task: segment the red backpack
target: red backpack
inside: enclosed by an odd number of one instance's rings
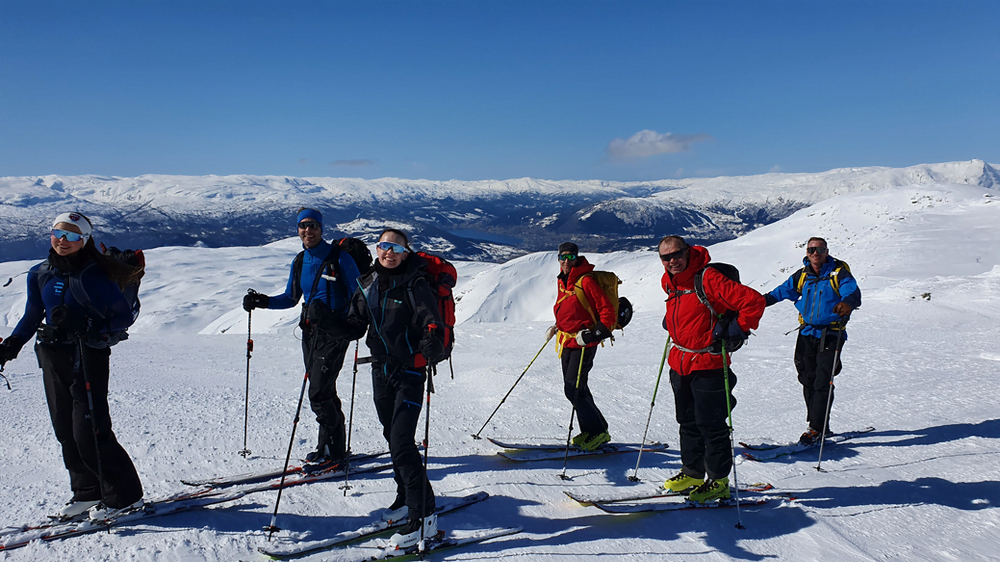
[[[425,277],[437,297],[439,311],[444,324],[446,357],[450,358],[454,343],[454,327],[456,322],[455,309],[455,302],[453,296],[453,290],[457,282],[457,272],[455,267],[445,259],[419,250],[416,255],[424,259],[428,264],[425,270]],[[411,292],[410,297],[413,303],[413,297]]]

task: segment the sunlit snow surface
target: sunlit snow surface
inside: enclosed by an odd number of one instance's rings
[[[740,462],[736,473],[743,482],[767,481],[798,496],[795,502],[741,510],[742,531],[735,510],[612,516],[568,500],[561,490],[590,486],[631,486],[635,456],[569,461],[567,482],[559,478],[562,461],[519,465],[501,460],[491,443],[471,439],[541,346],[555,296],[555,254],[531,254],[504,264],[461,263],[454,381],[446,370],[439,374],[431,408],[431,479],[438,494],[461,495],[484,489],[494,496],[486,502],[441,519],[442,528],[523,525],[524,533],[436,556],[451,559],[576,560],[588,556],[603,560],[959,560],[994,560],[1000,541],[1000,398],[995,388],[1000,355],[996,345],[1000,315],[1000,205],[991,189],[950,184],[899,187],[832,198],[733,241],[710,247],[714,259],[738,265],[746,284],[769,291],[799,266],[808,236],[826,236],[834,256],[848,261],[864,292],[864,303],[851,322],[831,422],[834,431],[876,426],[870,435],[824,451],[822,474],[812,453],[766,463]],[[251,363],[249,460],[236,454],[243,446],[247,316],[238,303],[249,287],[272,294],[283,291],[297,239],[251,248],[160,248],[147,250],[148,272],[142,286],[143,312],[128,341],[113,349],[111,404],[117,437],[134,458],[149,498],[183,489],[180,479],[278,468],[283,462],[303,374],[296,310],[253,312],[255,350]],[[258,560],[276,495],[262,492],[219,507],[148,520],[145,524],[25,548],[2,555],[7,560]],[[599,350],[590,385],[617,441],[637,442],[644,432],[666,334],[660,328],[662,267],[653,251],[587,256],[598,268],[616,270],[638,313],[613,346]],[[15,390],[0,392],[5,429],[0,435],[0,515],[5,524],[32,523],[57,510],[69,497],[68,481],[48,418],[39,370],[28,346],[5,370]],[[733,415],[736,440],[794,440],[805,428],[805,412],[792,361],[795,309],[786,302],[767,309],[761,327],[735,358],[738,405]],[[346,497],[339,481],[286,490],[277,523],[289,533],[320,538],[360,526],[393,500],[395,485],[388,475],[355,479]],[[484,437],[566,439],[570,414],[552,346],[546,348],[483,432]],[[669,452],[644,454],[638,475],[646,482],[660,481],[678,471],[677,432],[669,384],[664,372],[649,429],[650,438],[671,444]],[[368,370],[358,372],[352,448],[357,452],[383,449],[381,430],[373,412]],[[24,309],[25,276],[0,291],[6,337]],[[294,457],[303,456],[315,442],[316,423],[306,408],[294,443]],[[339,391],[349,408],[353,377],[349,360],[340,378]],[[0,280],[17,275],[35,262],[0,262]],[[331,560],[329,551],[305,560]]]

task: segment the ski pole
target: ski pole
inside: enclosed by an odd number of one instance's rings
[[[821,435],[819,456],[816,468],[817,471],[824,472],[821,466],[822,457],[826,434],[828,427],[829,416],[832,403],[832,397],[835,387],[834,382],[834,378],[836,374],[841,344],[841,338],[846,326],[846,320],[838,332],[837,345],[831,369],[828,397],[822,434]]]
[[[6,362],[0,362],[0,377],[2,377],[6,383],[8,390],[12,390],[12,388],[6,376],[2,374],[5,366]],[[2,342],[4,338],[0,338],[0,342]]]
[[[741,523],[741,515],[738,479],[735,458],[735,453],[734,432],[732,418],[732,408],[730,400],[729,372],[728,365],[729,361],[724,338],[721,342],[723,361],[724,384],[727,408],[732,460],[733,477],[734,487],[736,491],[736,505],[737,519],[736,528],[741,529],[745,528]]]
[[[12,388],[6,376],[2,374],[4,369],[5,363],[0,363],[0,375],[4,380],[8,389],[8,390],[12,390]]]
[[[429,463],[429,437],[430,415],[430,398],[432,393],[434,393],[433,377],[436,372],[436,365],[429,365],[427,369],[427,380],[426,401],[427,409],[425,413],[424,461],[424,477],[422,498],[421,505],[421,536],[418,550],[420,559],[423,560],[425,549],[425,531],[424,520],[426,516],[426,510],[427,490],[429,486],[429,478],[427,474]]]
[[[351,487],[349,484],[349,474],[351,451],[351,439],[353,424],[353,414],[355,397],[356,381],[358,370],[358,362],[359,340],[356,340],[356,347],[354,359],[351,398],[351,402],[348,425],[346,456],[344,465],[345,479],[343,488],[345,498],[348,491]]]
[[[493,412],[479,430],[471,436],[475,439],[481,439],[479,434],[484,430],[487,425],[527,372],[530,367],[539,356],[547,345],[551,338],[548,338],[544,343],[534,357],[514,383],[510,389],[500,402]]]
[[[95,449],[95,453],[98,471],[99,489],[101,493],[102,501],[104,497],[103,492],[104,481],[103,467],[101,461],[99,431],[96,416],[93,397],[92,386],[87,367],[86,351],[82,335],[77,335],[77,351],[79,355],[79,366],[84,380],[90,416]]]
[[[580,360],[578,370],[578,375],[576,380],[575,397],[571,414],[571,419],[569,425],[569,430],[566,444],[566,448],[564,460],[564,466],[560,478],[564,480],[569,480],[572,478],[566,476],[566,471],[573,427],[573,421],[575,416],[576,404],[579,398],[579,389],[582,372],[582,366],[584,361],[585,347],[580,348]]]
[[[293,421],[293,425],[285,462],[278,488],[278,492],[272,517],[269,525],[263,529],[269,532],[268,539],[270,541],[274,532],[280,530],[276,525],[276,520],[278,513],[283,487],[286,477],[297,426],[300,419],[300,413],[305,393],[306,388],[310,375],[308,370],[311,366],[316,344],[318,338],[316,334],[312,334],[309,349],[308,358],[306,362],[307,368],[303,380],[299,398]],[[306,324],[308,329],[309,324],[307,319]]]
[[[245,414],[244,437],[243,449],[237,453],[246,458],[252,453],[247,446],[248,422],[248,404],[249,394],[250,372],[250,364],[251,354],[253,350],[253,342],[251,334],[251,330],[252,310],[248,310],[248,330],[246,356],[247,363],[246,368]],[[252,289],[248,289],[248,294],[254,294],[257,292]]]
[[[669,347],[672,338],[669,335],[665,345],[653,394],[651,402],[649,414],[643,436],[640,444],[637,462],[633,475],[627,478],[633,482],[639,482],[640,480],[637,476],[638,469],[640,465],[641,457],[646,441],[647,434],[651,419],[656,397]]]

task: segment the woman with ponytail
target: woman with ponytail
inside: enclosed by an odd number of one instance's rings
[[[90,220],[80,213],[70,212],[58,216],[53,222],[50,236],[51,248],[45,261],[31,268],[27,280],[27,302],[24,314],[11,335],[0,344],[0,364],[12,360],[37,331],[35,350],[41,369],[50,416],[70,479],[72,498],[58,513],[60,519],[88,518],[101,521],[142,506],[142,485],[129,455],[117,441],[112,430],[108,401],[110,347],[87,345],[106,333],[126,329],[134,320],[131,309],[121,290],[127,283],[141,275],[141,271],[103,255],[95,246]],[[78,298],[81,291],[87,295],[82,299]]]

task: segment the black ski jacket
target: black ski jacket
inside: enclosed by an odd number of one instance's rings
[[[358,339],[367,332],[366,343],[373,357],[373,362],[394,367],[424,367],[427,362],[420,353],[423,338],[438,338],[443,343],[440,329],[443,325],[435,294],[424,276],[427,263],[423,258],[411,253],[395,270],[387,270],[376,263],[374,270],[363,277],[352,299],[347,318],[350,339]]]

